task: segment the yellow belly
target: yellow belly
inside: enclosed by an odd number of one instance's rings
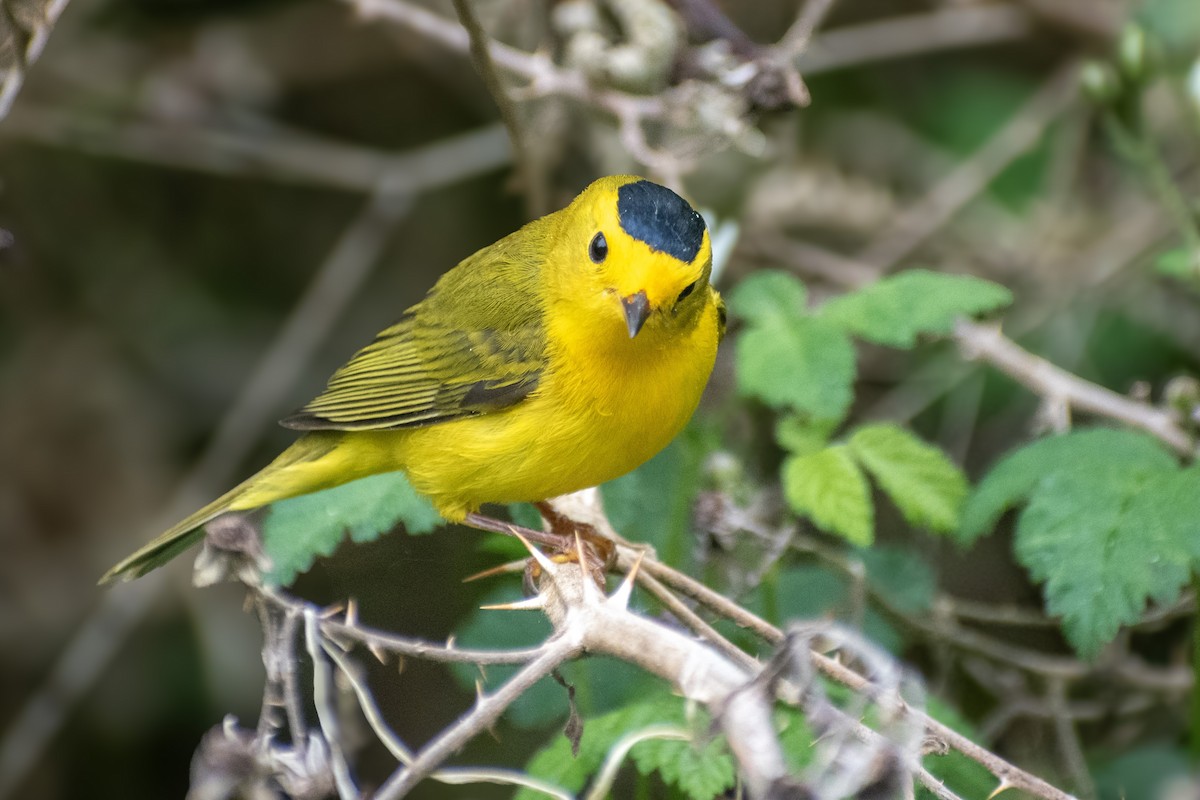
[[[429,497],[446,518],[457,521],[484,502],[536,501],[603,483],[633,470],[665,447],[686,424],[698,404],[715,359],[718,336],[715,308],[709,308],[695,329],[684,336],[670,336],[664,331],[645,331],[635,339],[615,337],[610,341],[562,341],[535,394],[509,410],[395,433],[404,468],[415,488]]]

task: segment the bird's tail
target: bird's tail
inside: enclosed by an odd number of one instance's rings
[[[298,440],[263,469],[217,499],[187,517],[115,565],[104,574],[99,583],[104,584],[137,578],[166,563],[201,540],[204,534],[202,526],[227,511],[255,508],[280,500],[326,488],[338,481],[307,480],[280,480],[285,475],[312,473],[311,478],[316,478],[318,473],[311,470],[288,469],[303,464],[312,464],[331,451],[337,440],[327,435],[309,434]]]

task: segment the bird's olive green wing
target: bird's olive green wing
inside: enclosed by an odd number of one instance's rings
[[[518,403],[536,389],[545,364],[545,335],[537,282],[538,264],[524,257],[511,236],[475,255],[445,275],[424,299],[332,376],[324,392],[281,424],[294,429],[371,430],[419,426],[492,411]]]

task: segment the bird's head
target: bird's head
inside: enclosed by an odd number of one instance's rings
[[[572,283],[567,292],[625,330],[631,339],[653,330],[667,330],[693,324],[708,300],[711,265],[711,244],[704,220],[685,200],[668,188],[634,176],[612,176],[596,180],[560,214],[560,229],[558,258],[572,266],[563,271],[563,280]],[[582,287],[585,296],[575,294]]]

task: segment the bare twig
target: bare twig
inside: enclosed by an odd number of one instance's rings
[[[0,4],[0,44],[9,44],[14,62],[0,65],[0,120],[7,116],[23,83],[28,70],[40,55],[58,18],[67,6],[68,0],[46,0],[42,4],[40,19],[34,20],[17,19],[11,12],[7,4]],[[31,29],[23,29],[24,24],[29,24]]]
[[[526,198],[528,215],[532,217],[540,216],[548,211],[544,182],[539,178],[536,162],[529,146],[524,126],[515,104],[506,91],[492,62],[489,49],[490,41],[469,0],[453,0],[456,12],[463,26],[469,34],[471,60],[497,106],[511,142],[513,156]]]
[[[331,756],[333,773],[340,800],[356,800],[361,797],[352,777],[341,745],[342,739],[335,702],[332,675],[322,647],[318,616],[312,609],[304,613],[304,627],[306,648],[313,666],[313,699],[321,731]]]
[[[1180,426],[1173,412],[1137,401],[1085,380],[1025,350],[1007,338],[995,327],[963,320],[955,324],[954,335],[966,358],[985,361],[1016,380],[1040,396],[1059,399],[1076,409],[1118,421],[1151,434],[1168,445],[1182,456],[1195,456],[1196,446],[1193,437]]]
[[[969,201],[983,191],[992,180],[1018,156],[1038,142],[1047,126],[1076,98],[1077,64],[1068,60],[1017,113],[980,148],[945,177],[922,198],[909,206],[893,222],[859,253],[858,260],[885,271],[910,254]]]
[[[226,432],[215,436],[168,503],[169,511],[154,528],[162,528],[199,504],[199,499],[211,491],[210,487],[225,482],[258,438],[256,433],[267,428],[302,366],[345,308],[391,230],[390,220],[398,220],[405,210],[405,194],[460,180],[480,170],[480,161],[458,152],[455,157],[431,163],[411,163],[412,171],[389,176],[387,184],[364,209],[320,267],[302,299],[260,361],[257,372],[274,377],[248,382],[226,413],[218,430]],[[96,611],[85,621],[49,672],[46,683],[31,695],[0,741],[0,799],[13,792],[61,726],[69,710],[83,696],[154,603],[167,582],[168,571],[161,570],[119,590],[105,592]]]
[[[497,124],[444,139],[406,153],[396,154],[292,131],[274,131],[268,134],[200,127],[177,128],[150,122],[117,121],[24,104],[0,127],[0,135],[98,155],[234,177],[255,176],[283,181],[326,186],[351,191],[374,191],[383,175],[407,175],[418,189],[498,168],[511,159],[503,127]]]
[[[582,652],[582,643],[570,636],[558,636],[545,643],[539,656],[527,664],[494,693],[481,696],[472,710],[442,732],[432,741],[418,752],[409,764],[401,766],[380,788],[374,796],[377,800],[396,800],[403,796],[472,738],[485,730],[495,722],[507,707],[531,687],[565,662]]]
[[[805,74],[813,74],[886,60],[949,49],[964,48],[1024,38],[1034,30],[1029,12],[1011,5],[991,3],[983,5],[949,6],[935,11],[888,18],[877,21],[827,30],[812,40],[810,46],[796,61],[797,67]]]

